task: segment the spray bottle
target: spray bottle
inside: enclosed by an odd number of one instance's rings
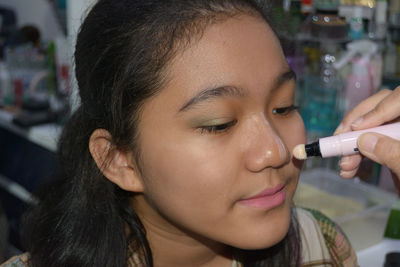
[[[381,57],[377,55],[378,45],[372,41],[366,40],[359,40],[347,44],[347,52],[336,62],[334,64],[334,69],[340,69],[350,62],[352,63],[352,66],[350,74],[347,78],[345,93],[345,98],[344,109],[346,113],[356,106],[360,102],[373,94],[380,85],[380,77],[382,70]]]

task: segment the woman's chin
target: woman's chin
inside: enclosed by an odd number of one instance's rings
[[[289,230],[290,221],[288,220],[278,225],[274,225],[269,227],[267,226],[259,231],[252,231],[247,234],[243,235],[242,234],[242,238],[237,238],[238,242],[235,242],[235,244],[230,244],[231,246],[246,250],[257,250],[269,248],[274,246],[285,238]]]

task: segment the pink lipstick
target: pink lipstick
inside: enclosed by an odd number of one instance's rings
[[[239,202],[240,203],[244,205],[256,208],[269,209],[276,207],[280,205],[284,202],[286,198],[286,194],[284,188],[286,187],[283,185],[278,185],[272,188],[269,188],[256,195],[249,198],[244,199]]]

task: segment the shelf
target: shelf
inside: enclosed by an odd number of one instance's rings
[[[62,130],[61,126],[54,124],[45,124],[32,127],[28,129],[24,129],[12,123],[13,115],[9,112],[0,109],[0,127],[1,127],[14,133],[52,152],[55,152],[57,148],[57,143]]]

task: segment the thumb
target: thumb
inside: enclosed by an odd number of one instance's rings
[[[360,136],[358,140],[358,147],[361,154],[374,161],[381,164],[386,166],[390,169],[399,177],[400,173],[400,141],[391,138],[380,134],[374,133],[365,133]]]

